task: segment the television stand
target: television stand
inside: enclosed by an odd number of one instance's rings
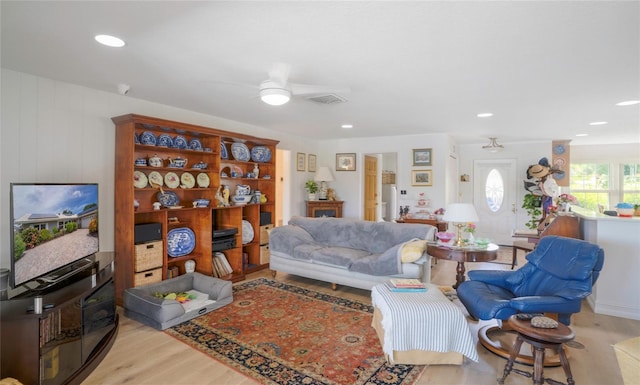
[[[82,269],[82,279],[77,274],[61,275],[51,288],[45,292],[27,292],[20,296],[0,301],[1,333],[0,369],[2,377],[13,377],[25,384],[80,384],[102,360],[110,349],[116,337],[118,328],[118,317],[115,304],[115,288],[111,263],[100,269]],[[41,295],[44,306],[41,314],[33,313],[34,295]]]

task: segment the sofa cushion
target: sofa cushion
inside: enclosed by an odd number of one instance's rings
[[[288,224],[300,227],[310,234],[314,242],[327,246],[335,246],[368,251],[371,254],[381,254],[395,245],[415,239],[433,239],[433,227],[428,225],[412,224],[402,224],[387,222],[374,222],[341,218],[320,218],[292,217]]]
[[[408,242],[402,246],[400,251],[401,255],[401,261],[404,263],[411,263],[416,261],[422,257],[426,249],[427,240],[418,240],[414,241]]]

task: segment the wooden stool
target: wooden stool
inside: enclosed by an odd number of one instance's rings
[[[533,354],[534,358],[533,381],[534,385],[541,385],[545,382],[543,376],[545,349],[551,349],[555,351],[559,354],[562,367],[567,377],[567,381],[568,385],[575,385],[571,372],[568,360],[564,351],[562,344],[570,341],[574,339],[575,335],[569,327],[560,323],[557,328],[548,329],[532,327],[530,320],[520,320],[514,315],[509,318],[509,322],[511,326],[518,334],[516,341],[515,340],[509,360],[505,366],[502,378],[498,378],[498,383],[502,384],[513,368],[513,364],[523,342],[529,343],[534,349]]]
[[[523,241],[515,241],[513,242],[512,251],[512,263],[511,267],[512,271],[515,268],[513,267],[517,265],[517,252],[518,250],[522,250],[526,253],[527,253],[533,250],[535,246],[535,244]]]

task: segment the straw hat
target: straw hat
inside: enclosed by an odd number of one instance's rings
[[[527,171],[530,177],[537,178],[542,178],[548,175],[549,173],[549,167],[543,166],[539,164],[537,164],[529,167]]]

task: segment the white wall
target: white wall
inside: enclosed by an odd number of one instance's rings
[[[445,181],[450,139],[446,134],[427,134],[423,135],[358,138],[321,141],[318,151],[318,165],[326,165],[330,167],[336,180],[329,185],[335,189],[339,199],[344,200],[343,216],[351,218],[363,218],[363,154],[386,153],[397,152],[396,183],[398,190],[407,190],[407,196],[399,196],[398,205],[407,205],[414,206],[418,198],[418,193],[423,192],[432,203],[428,209],[432,211],[445,205],[446,201],[445,190]],[[335,171],[335,159],[336,153],[356,153],[356,171]],[[433,170],[433,186],[425,187],[411,186],[411,170],[428,169]],[[432,148],[432,167],[414,167],[412,149]]]
[[[114,178],[115,128],[110,117],[131,113],[140,114],[280,140],[279,148],[315,154],[315,143],[306,139],[250,125],[132,98],[114,93],[109,93],[13,71],[2,68],[1,77],[0,180],[0,266],[10,268],[9,183],[14,182],[56,182],[60,183],[83,182],[99,182],[100,251],[113,251],[114,237]],[[302,191],[293,189],[291,197],[294,208],[304,201]],[[292,174],[292,185],[302,185],[304,181],[303,175]]]

